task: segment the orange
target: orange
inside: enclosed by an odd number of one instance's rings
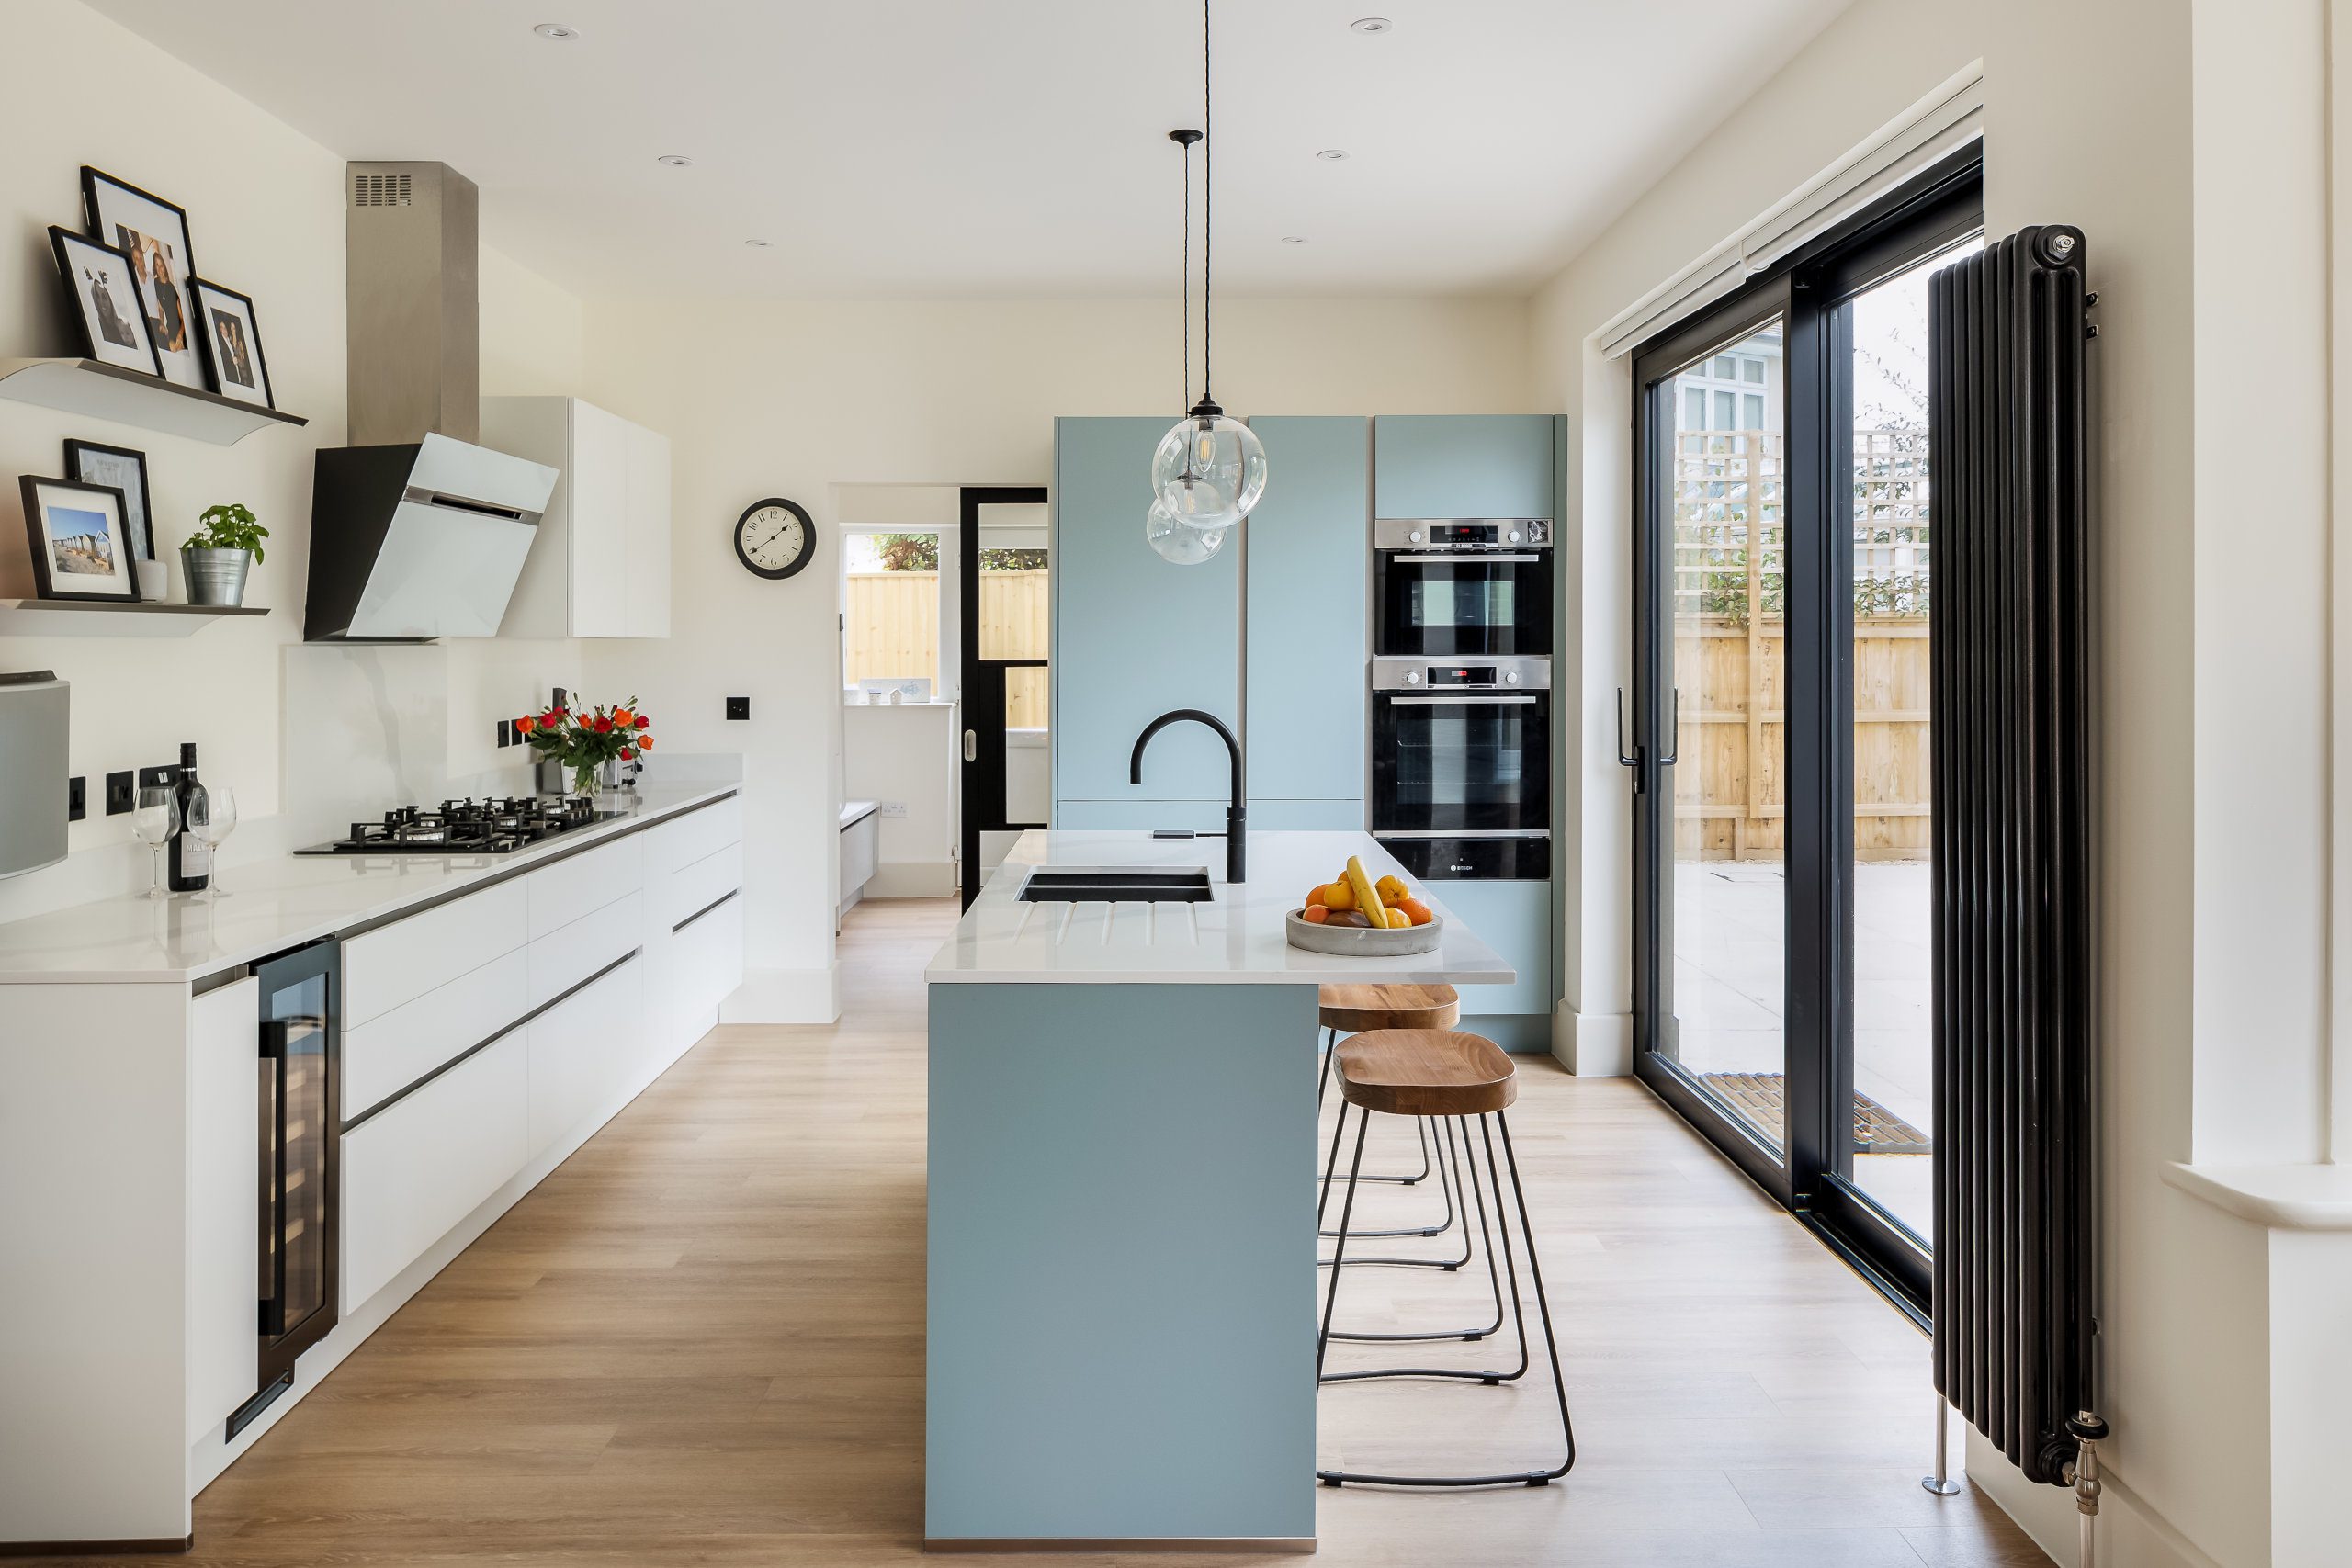
[[[1327,884],[1318,891],[1321,903],[1335,912],[1351,911],[1357,908],[1358,903],[1354,891],[1345,880]]]
[[[1307,923],[1323,924],[1328,920],[1329,914],[1328,908],[1321,904],[1310,904],[1303,910],[1302,917]]]
[[[1396,908],[1407,916],[1413,926],[1426,925],[1433,921],[1433,913],[1425,903],[1414,898],[1406,898],[1398,903]]]
[[[1410,896],[1409,890],[1400,878],[1392,874],[1377,879],[1375,888],[1385,904],[1399,903]]]
[[[1409,915],[1401,908],[1392,908],[1385,910],[1385,922],[1388,929],[1403,929],[1412,924]]]

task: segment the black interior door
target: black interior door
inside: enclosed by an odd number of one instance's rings
[[[986,836],[1046,826],[1042,803],[1028,784],[1050,739],[1049,627],[1038,611],[1049,583],[1050,563],[1041,538],[1031,544],[1025,530],[1018,544],[992,543],[991,508],[1042,509],[1048,497],[1045,487],[965,487],[959,497],[960,781],[960,869],[963,906],[969,908],[984,879]]]

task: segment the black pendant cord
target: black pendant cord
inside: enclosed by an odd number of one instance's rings
[[[1179,408],[1190,408],[1190,168],[1192,141],[1183,141],[1183,236],[1181,282],[1182,300],[1182,355],[1183,376]]]
[[[1213,62],[1210,20],[1211,0],[1203,0],[1204,185],[1204,390],[1200,407],[1204,410],[1215,410],[1211,360],[1213,350],[1213,204],[1214,200]]]

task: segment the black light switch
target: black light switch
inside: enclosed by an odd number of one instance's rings
[[[138,784],[141,788],[154,786],[170,787],[177,784],[177,769],[175,765],[158,765],[140,769],[138,775]]]
[[[136,801],[136,791],[134,785],[134,774],[129,771],[108,773],[106,776],[105,811],[107,816],[122,814],[133,810]]]
[[[746,696],[731,696],[726,699],[726,716],[728,720],[748,720],[750,714],[750,699]]]
[[[86,776],[76,775],[70,778],[68,809],[70,821],[85,820],[87,812]]]
[[[501,719],[497,725],[496,745],[502,749],[510,747],[516,741],[512,719]]]

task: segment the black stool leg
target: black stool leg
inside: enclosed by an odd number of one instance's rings
[[[1465,1186],[1460,1166],[1460,1153],[1450,1117],[1441,1130],[1456,1189],[1469,1192],[1477,1203],[1480,1233],[1488,1264],[1494,1316],[1489,1325],[1480,1328],[1401,1333],[1363,1333],[1333,1331],[1330,1338],[1351,1342],[1419,1342],[1443,1340],[1480,1341],[1500,1329],[1504,1309],[1499,1274],[1495,1260],[1493,1234],[1487,1221],[1483,1194],[1476,1189],[1474,1155],[1471,1181]],[[1349,1266],[1434,1266],[1452,1271],[1460,1265],[1453,1261],[1399,1258],[1356,1258]],[[1438,1375],[1414,1369],[1392,1369],[1331,1375],[1324,1381],[1355,1381],[1382,1376]],[[1463,1262],[1467,1262],[1470,1252],[1469,1228],[1464,1224]],[[1449,1374],[1445,1375],[1475,1375],[1490,1382],[1485,1374]],[[1519,1372],[1496,1376],[1517,1377]],[[1524,1372],[1524,1348],[1521,1372]]]
[[[1362,1112],[1347,1188],[1331,1277],[1327,1291],[1321,1327],[1317,1341],[1317,1373],[1319,1382],[1330,1337],[1330,1323],[1341,1270],[1336,1264],[1344,1257],[1345,1238],[1358,1184],[1365,1134],[1370,1122],[1369,1111]],[[1336,1165],[1340,1136],[1335,1130],[1330,1163]],[[1341,1115],[1344,1122],[1345,1107],[1343,1102]]]
[[[1388,1486],[1445,1488],[1544,1485],[1567,1472],[1575,1461],[1575,1445],[1558,1347],[1542,1277],[1521,1178],[1506,1122],[1499,1111],[1493,1117],[1501,1129],[1504,1147],[1503,1163],[1495,1159],[1493,1134],[1481,1115],[1480,1131],[1495,1195],[1514,1312],[1518,1318],[1522,1348],[1522,1371],[1526,1361],[1525,1325],[1500,1179],[1500,1164],[1508,1162],[1521,1238],[1526,1247],[1563,1432],[1566,1455],[1556,1467],[1509,1474],[1472,1476],[1396,1476],[1320,1469],[1316,1472],[1321,1484],[1336,1487],[1351,1483]],[[1322,1368],[1337,1282],[1337,1269],[1327,1299],[1322,1335],[1318,1341],[1317,1381],[1340,1381],[1322,1376]]]
[[[1444,1167],[1441,1163],[1438,1167],[1444,1211],[1441,1220],[1434,1224],[1363,1230],[1355,1233],[1360,1238],[1414,1236],[1433,1237],[1443,1235],[1453,1226],[1456,1212],[1453,1188],[1446,1183]],[[1391,1181],[1412,1185],[1422,1178],[1382,1177],[1366,1174],[1360,1179],[1364,1181]],[[1428,1156],[1427,1118],[1415,1118],[1422,1129],[1425,1165],[1423,1175],[1428,1173]],[[1323,1230],[1321,1234],[1327,1239],[1337,1233]]]
[[[1422,1162],[1421,1169],[1415,1175],[1365,1174],[1362,1180],[1410,1186],[1427,1179],[1431,1173],[1430,1149],[1426,1119],[1419,1119]],[[1320,1032],[1323,1037],[1323,1051],[1317,1097],[1318,1109],[1324,1101],[1331,1076],[1332,1063],[1340,1035],[1336,1028],[1326,1026]],[[1439,1235],[1451,1224],[1450,1211],[1447,1224],[1435,1231],[1404,1230],[1380,1234],[1402,1235],[1423,1234]]]
[[[1355,1237],[1436,1236],[1451,1229],[1456,1208],[1456,1194],[1465,1190],[1457,1156],[1453,1167],[1449,1186],[1448,1165],[1442,1161],[1436,1166],[1447,1211],[1446,1222],[1433,1229],[1428,1227],[1354,1231]],[[1472,1254],[1470,1235],[1465,1223],[1460,1256],[1449,1258],[1421,1258],[1399,1256],[1361,1257],[1351,1259],[1349,1265],[1429,1269],[1453,1272],[1468,1262]],[[1326,1239],[1337,1234],[1326,1229],[1317,1233]],[[1330,1259],[1319,1259],[1320,1267],[1331,1267]],[[1376,1179],[1367,1174],[1360,1179],[1368,1182]],[[1451,1142],[1450,1129],[1442,1135]],[[1430,1119],[1416,1118],[1425,1125]]]

